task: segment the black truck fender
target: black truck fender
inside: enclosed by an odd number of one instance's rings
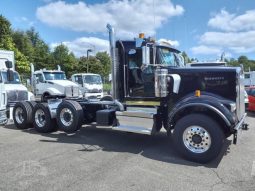
[[[167,130],[173,129],[175,124],[178,120],[186,115],[193,113],[202,113],[208,115],[208,116],[213,118],[215,121],[219,123],[223,130],[226,136],[228,136],[235,132],[234,131],[233,127],[234,127],[236,121],[236,117],[234,113],[231,112],[227,106],[232,102],[215,95],[214,95],[210,93],[206,94],[207,93],[200,93],[202,94],[199,98],[194,95],[195,94],[186,96],[175,104],[171,110],[168,115],[168,124],[172,124],[168,126]]]

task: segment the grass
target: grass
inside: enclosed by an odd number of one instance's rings
[[[111,89],[111,84],[110,83],[107,83],[103,84],[103,91],[106,92],[110,91]]]

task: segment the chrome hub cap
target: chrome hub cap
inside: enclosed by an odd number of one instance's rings
[[[190,126],[184,131],[183,136],[183,141],[186,148],[192,152],[197,153],[203,153],[207,151],[210,148],[211,144],[211,137],[209,133],[203,127],[197,126]]]
[[[60,119],[62,124],[66,126],[70,126],[73,122],[73,114],[71,110],[67,108],[63,108],[60,113]]]
[[[15,111],[15,118],[17,122],[17,123],[22,124],[24,121],[24,116],[23,109],[20,107],[18,107]]]
[[[35,121],[38,127],[42,127],[45,126],[46,121],[45,120],[45,114],[43,110],[42,109],[38,109],[35,113]]]

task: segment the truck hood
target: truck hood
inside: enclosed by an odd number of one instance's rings
[[[79,86],[75,83],[71,81],[67,80],[47,80],[48,83],[52,83],[63,87],[72,86],[77,87]]]
[[[5,85],[5,90],[8,91],[15,90],[24,91],[28,91],[26,87],[24,85],[20,84],[5,84],[4,87]]]

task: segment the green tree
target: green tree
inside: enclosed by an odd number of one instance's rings
[[[101,73],[100,73],[104,78],[108,78],[109,72],[110,74],[111,65],[111,61],[110,57],[107,52],[98,52],[96,55],[96,57],[100,62],[102,69]]]
[[[72,72],[75,68],[77,64],[77,60],[72,52],[70,54],[68,47],[62,44],[61,44],[57,46],[52,53],[53,65],[56,69],[58,64],[61,68],[66,74],[69,78],[71,76]]]
[[[191,63],[191,60],[188,56],[184,50],[182,53],[183,59],[184,57],[184,61],[187,65],[187,63]]]
[[[35,65],[36,69],[47,68],[53,68],[54,66],[53,62],[52,64],[53,59],[52,59],[49,47],[40,37],[39,33],[35,31],[35,27],[34,29],[33,27],[26,31],[26,35],[27,37],[30,41],[30,43],[33,48],[33,54],[31,58],[31,63],[32,61]]]

